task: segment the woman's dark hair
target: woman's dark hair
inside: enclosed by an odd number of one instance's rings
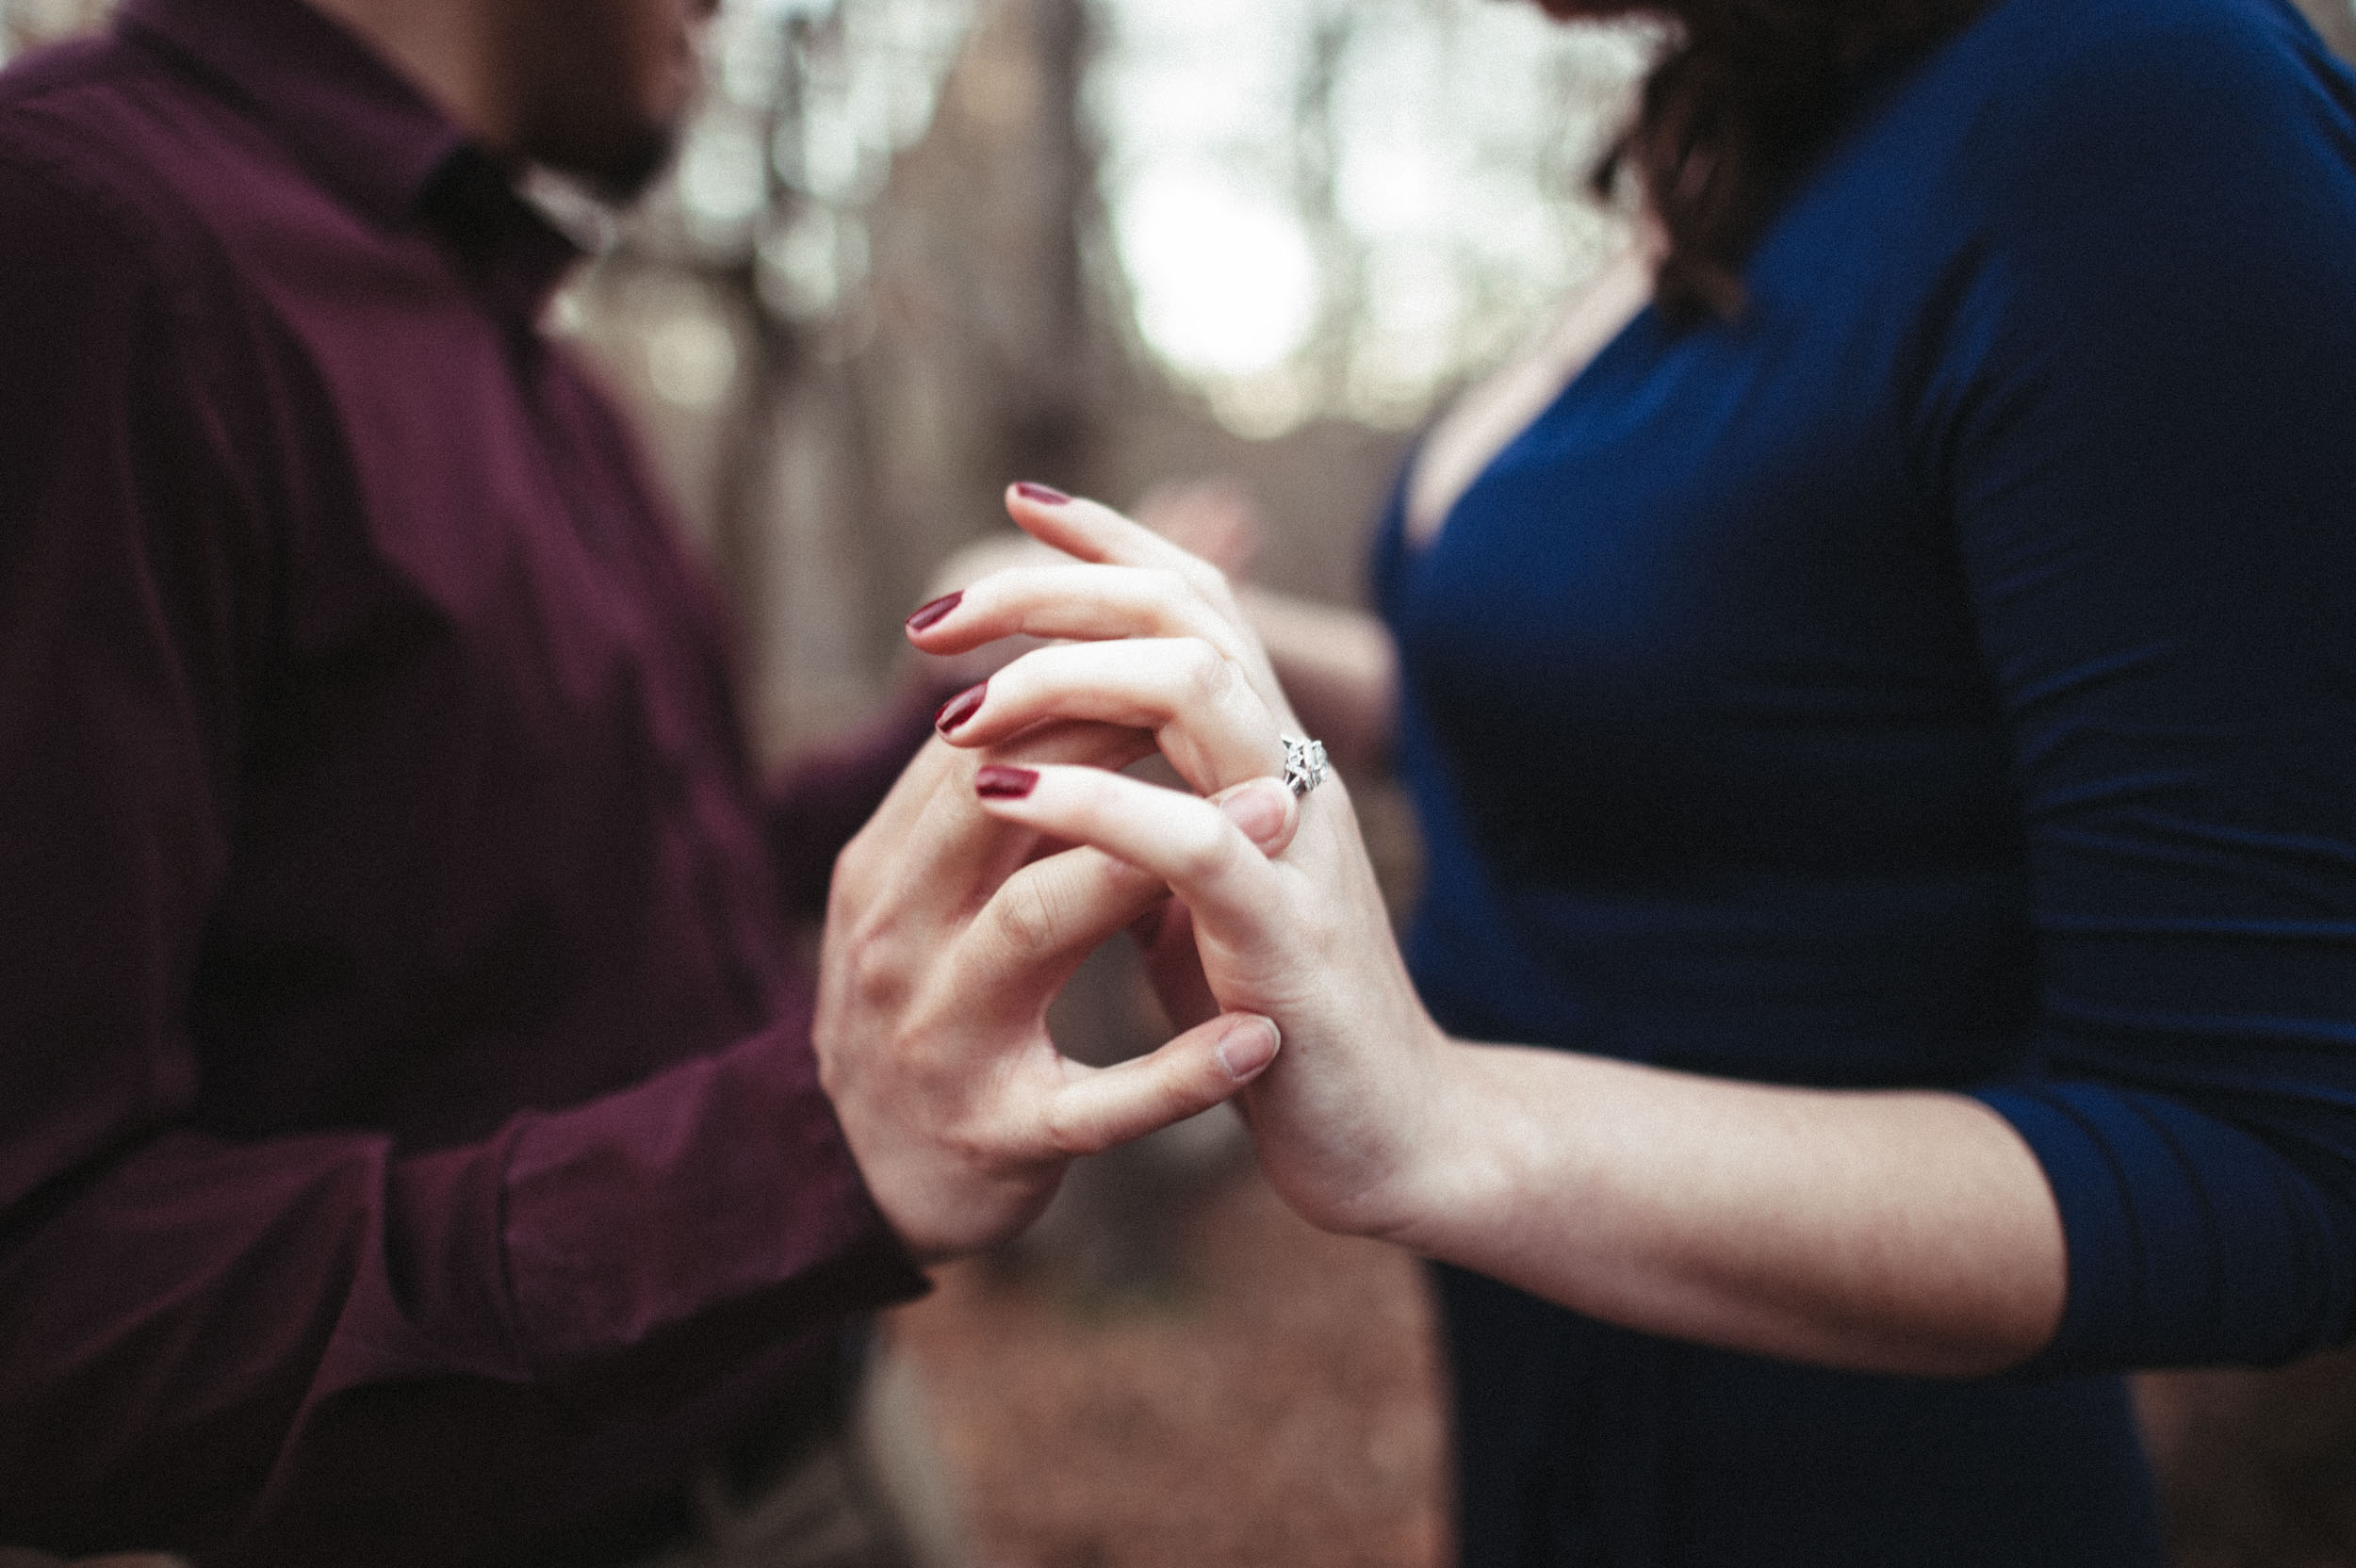
[[[1673,319],[1691,320],[1708,312],[1731,317],[1743,302],[1740,270],[1751,246],[1797,175],[1836,130],[1861,80],[1875,70],[1920,52],[1981,10],[1989,0],[1655,0],[1644,8],[1667,16],[1679,29],[1644,84],[1635,119],[1595,172],[1596,189],[1609,196],[1623,171],[1633,171],[1666,235],[1669,250],[1657,277],[1656,302]],[[1588,0],[1538,0],[1547,12],[1566,19],[1621,8]]]

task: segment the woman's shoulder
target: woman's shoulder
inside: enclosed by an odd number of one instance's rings
[[[2028,244],[2082,247],[2104,236],[2143,235],[2152,242],[2187,228],[2233,220],[2248,228],[2327,236],[2344,226],[2331,206],[2356,220],[2356,82],[2287,0],[1995,0],[1972,24],[1900,76],[1883,81],[1798,198],[1765,250],[1793,249],[1812,280],[1827,261],[1873,276],[1950,275],[1953,262]]]
[[[2165,154],[2184,157],[2204,145],[2228,153],[2262,140],[2306,140],[2346,162],[2356,128],[2356,82],[2288,0],[2001,0],[1930,65],[1927,87],[1970,125],[1963,150],[2000,169],[2009,162],[2061,169],[2098,158],[2149,166]]]
[[[2025,76],[2050,65],[2080,71],[2093,59],[2108,59],[2113,76],[2150,67],[2186,68],[2212,78],[2221,68],[2247,67],[2267,59],[2328,59],[2329,53],[2291,0],[2000,0],[1984,13],[1975,28],[2009,50]]]
[[[1939,278],[1951,280],[1991,257],[2007,257],[2053,279],[2099,280],[2139,253],[2172,253],[2196,270],[2201,254],[2239,267],[2252,246],[2310,246],[2340,255],[2356,253],[2356,80],[2286,0],[1998,0],[1979,20],[1908,74],[1828,172],[1826,198],[1888,219],[1877,234],[1913,237]]]

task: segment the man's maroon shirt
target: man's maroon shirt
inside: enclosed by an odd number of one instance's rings
[[[889,778],[888,768],[839,768],[772,816],[741,745],[715,606],[672,546],[610,413],[533,324],[571,250],[515,197],[500,169],[383,63],[299,0],[130,0],[112,35],[28,57],[0,78],[0,1538],[65,1551],[170,1544],[237,1563],[593,1560],[613,1517],[795,1382],[839,1315],[921,1283],[875,1212],[814,1077],[805,982],[789,959],[789,909],[816,907],[833,852]]]

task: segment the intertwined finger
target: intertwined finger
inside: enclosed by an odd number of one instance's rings
[[[1188,637],[1058,645],[1028,653],[997,674],[979,693],[978,706],[960,707],[946,733],[959,746],[989,746],[1052,721],[1085,721],[1151,732],[1170,763],[1197,791],[1209,795],[1251,777],[1275,776],[1283,769],[1282,725],[1243,667],[1208,643]]]
[[[1074,847],[1037,859],[1006,878],[957,937],[944,972],[955,993],[967,999],[975,1017],[1008,1025],[1036,1021],[1089,953],[1149,910],[1167,891],[1160,881],[1144,871],[1092,847]]]
[[[1190,911],[1181,900],[1168,897],[1129,927],[1150,982],[1168,1017],[1180,1027],[1188,1027],[1221,1011],[1204,975],[1196,944]]]
[[[952,655],[1005,636],[1087,640],[1130,637],[1197,636],[1234,655],[1246,645],[1242,631],[1206,599],[1186,575],[1167,567],[1067,564],[1008,567],[969,583],[953,609],[910,629],[911,642],[928,653]]]
[[[911,908],[959,909],[977,907],[1003,880],[1037,854],[1039,840],[979,810],[973,789],[973,773],[986,761],[1045,762],[1120,768],[1151,751],[1152,740],[1136,729],[1087,724],[1050,724],[1032,729],[988,758],[934,742],[920,752],[869,823],[845,848],[835,872],[838,888],[855,888],[864,907],[893,910],[903,919]]]
[[[1222,1102],[1265,1070],[1280,1044],[1275,1023],[1256,1015],[1228,1014],[1186,1031],[1148,1055],[1100,1070],[1072,1065],[1067,1082],[1051,1095],[1044,1109],[1046,1135],[1055,1149],[1072,1155],[1100,1152]]]
[[[1007,509],[1017,524],[1033,536],[1087,563],[1163,572],[1186,586],[1206,611],[1234,630],[1235,645],[1214,638],[1250,670],[1271,708],[1286,717],[1288,727],[1298,727],[1258,637],[1222,571],[1111,509],[1086,498],[1042,499],[1019,484],[1008,491]]]
[[[1287,823],[1298,821],[1298,807],[1281,784],[1264,779],[1230,792],[1225,806],[1089,767],[1045,766],[1034,769],[1022,789],[983,802],[990,812],[1080,844],[1094,846],[1164,882],[1197,913],[1197,930],[1214,926],[1237,947],[1284,953],[1290,945],[1280,928],[1286,901],[1279,865],[1237,825],[1236,816],[1264,808],[1284,813]],[[1254,792],[1247,808],[1238,800],[1247,791]],[[1266,835],[1281,841],[1288,832]]]

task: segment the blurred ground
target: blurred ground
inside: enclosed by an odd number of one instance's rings
[[[2137,1403],[2161,1484],[2176,1568],[2346,1568],[2356,1561],[2356,1352],[2343,1348],[2270,1370],[2222,1369],[2150,1374],[2136,1380]]]
[[[893,1315],[890,1332],[916,1369],[964,1504],[976,1568],[1432,1568],[1445,1560],[1440,1386],[1422,1273],[1404,1254],[1379,1244],[1317,1233],[1292,1216],[1248,1167],[1220,1177],[1172,1225],[1173,1274],[1127,1292],[1078,1281],[1039,1256],[976,1260],[941,1271],[936,1294]]]
[[[1222,1168],[1189,1202],[1167,1187],[1168,1152],[1080,1182],[1026,1250],[942,1270],[936,1294],[893,1315],[889,1332],[921,1386],[923,1411],[962,1505],[973,1568],[1435,1568],[1448,1559],[1441,1377],[1423,1276],[1417,1264],[1383,1245],[1323,1235],[1292,1217],[1250,1168],[1211,1149],[1173,1163]],[[2348,1568],[2356,1563],[2356,1351],[2342,1350],[2277,1369],[2151,1373],[2135,1380],[2178,1568]],[[1085,1245],[1126,1213],[1128,1231],[1110,1257]]]

